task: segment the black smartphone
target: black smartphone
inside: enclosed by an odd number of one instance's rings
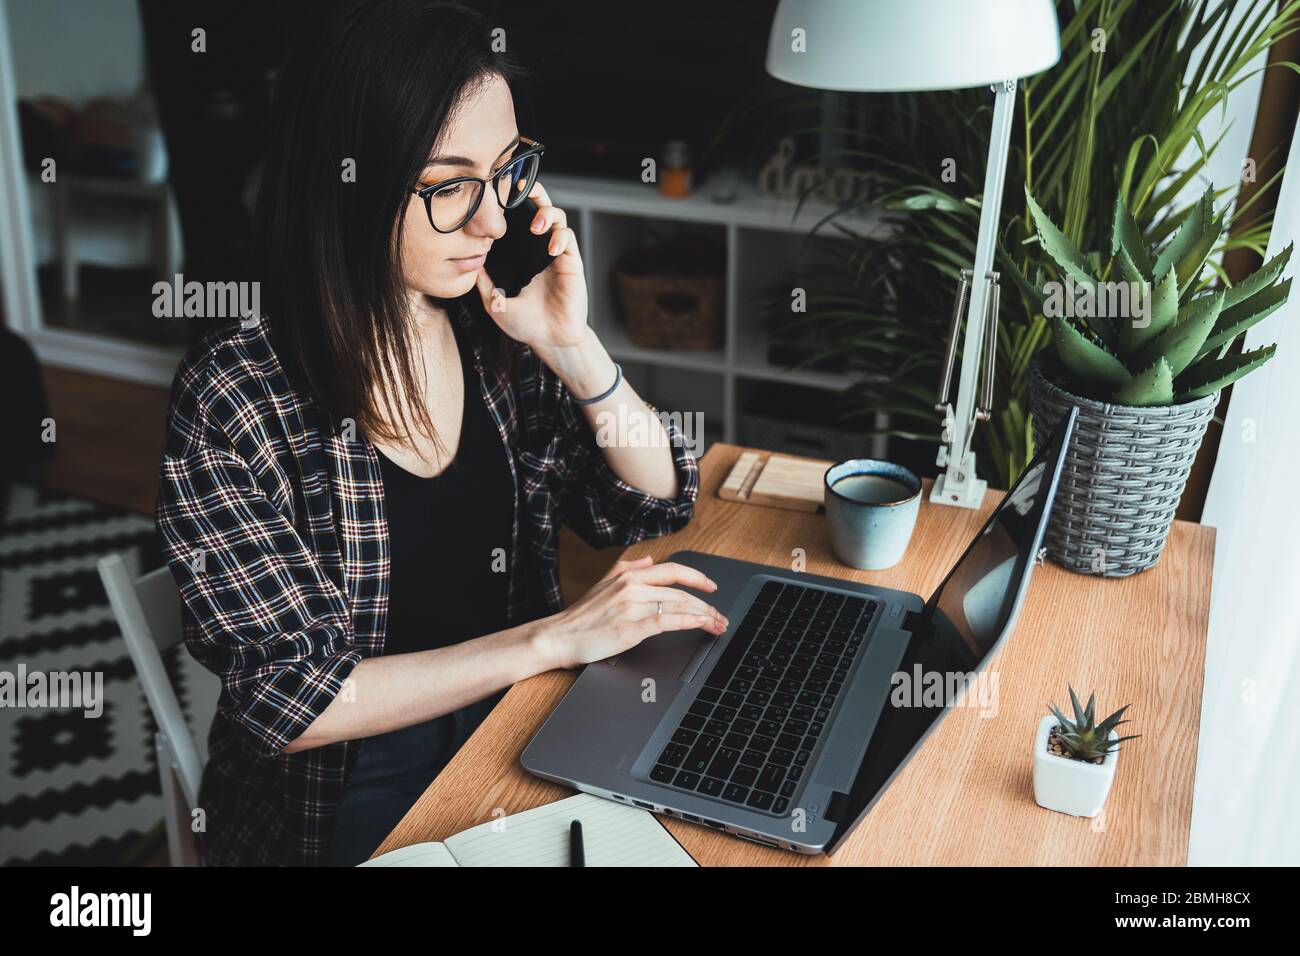
[[[549,266],[555,257],[547,251],[551,235],[549,230],[541,235],[531,232],[530,225],[538,210],[536,203],[527,197],[522,204],[504,211],[507,227],[505,235],[495,241],[486,258],[485,267],[495,286],[503,290],[508,297],[514,297],[539,273]]]

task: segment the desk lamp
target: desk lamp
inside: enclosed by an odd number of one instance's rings
[[[770,35],[765,69],[777,78],[795,84],[829,90],[867,92],[929,91],[990,85],[995,95],[992,128],[973,271],[964,269],[953,314],[936,411],[943,413],[943,431],[936,464],[944,470],[933,484],[930,501],[977,509],[987,486],[977,475],[971,441],[976,422],[990,418],[997,342],[998,273],[992,269],[1018,78],[1044,71],[1057,63],[1060,53],[1058,27],[1052,0],[779,0]],[[955,411],[949,397],[963,310],[966,326]]]

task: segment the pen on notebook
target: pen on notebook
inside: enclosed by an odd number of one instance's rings
[[[585,867],[583,835],[581,821],[576,819],[571,822],[570,831],[570,867]]]

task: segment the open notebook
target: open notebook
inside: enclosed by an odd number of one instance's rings
[[[569,866],[569,826],[574,819],[582,821],[585,862],[587,867],[612,866],[698,866],[692,858],[650,812],[582,794],[470,828],[439,843],[421,843],[394,850],[359,865],[364,866],[459,866],[476,867],[499,866]]]

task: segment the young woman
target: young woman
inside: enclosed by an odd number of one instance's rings
[[[492,49],[492,25],[461,5],[414,0],[371,0],[319,20],[279,73],[258,218],[264,313],[211,332],[185,357],[173,387],[157,523],[186,608],[187,647],[223,684],[199,797],[208,862],[351,864],[366,859],[512,683],[536,674],[607,658],[663,631],[702,628],[721,634],[727,624],[717,610],[687,590],[713,591],[712,581],[680,565],[621,561],[582,599],[565,609],[557,583],[557,533],[563,522],[596,546],[624,545],[685,526],[698,492],[698,469],[682,438],[636,395],[587,323],[586,281],[574,234],[536,176],[542,148],[518,129],[513,92],[524,84],[521,68]],[[497,296],[483,256],[506,231],[504,212],[528,195],[540,207],[530,226],[558,257],[513,298]],[[630,425],[640,415],[658,441],[597,443],[594,428],[610,413]]]

